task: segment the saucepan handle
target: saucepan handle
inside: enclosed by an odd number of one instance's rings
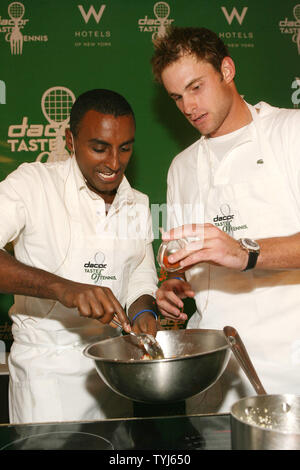
[[[229,326],[225,326],[223,329],[226,339],[235,357],[251,383],[255,390],[258,395],[263,395],[267,394],[257,374],[252,362],[242,341],[237,331],[234,327]]]

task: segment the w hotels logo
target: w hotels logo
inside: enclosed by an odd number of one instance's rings
[[[229,25],[232,23],[234,18],[236,18],[236,19],[241,26],[243,22],[248,9],[248,7],[244,7],[241,13],[241,15],[234,6],[230,14],[224,6],[220,8],[223,12]]]
[[[88,11],[85,11],[84,7],[81,5],[77,5],[80,12],[86,24],[88,23],[92,15],[97,24],[99,23],[105,10],[106,6],[104,3],[100,8],[98,12],[98,14],[96,11],[93,5],[90,6]]]
[[[79,11],[82,19],[86,26],[88,24],[88,29],[74,31],[74,35],[76,39],[75,46],[78,47],[98,47],[111,46],[111,31],[108,29],[99,29],[103,23],[107,25],[109,20],[109,16],[107,14],[106,4],[102,4],[96,8],[92,5],[86,6],[81,5],[77,5]]]
[[[254,47],[254,35],[252,31],[247,31],[243,28],[241,28],[245,19],[248,9],[246,6],[239,10],[235,6],[229,11],[225,6],[221,6],[221,10],[228,24],[228,30],[219,32],[219,36],[222,40],[226,41],[227,47]]]
[[[292,36],[292,41],[296,44],[299,56],[300,54],[300,4],[298,4],[294,6],[293,11],[294,19],[290,20],[286,17],[285,19],[279,21],[279,25],[280,31],[283,34],[288,34]]]

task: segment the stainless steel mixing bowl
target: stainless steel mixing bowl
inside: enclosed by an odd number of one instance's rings
[[[121,395],[136,401],[147,403],[163,403],[181,401],[207,389],[219,379],[226,367],[230,356],[230,349],[222,330],[186,329],[188,330],[166,330],[157,332],[157,338],[163,350],[165,359],[155,360],[141,360],[144,352],[135,345],[130,336],[123,336],[108,339],[92,344],[85,348],[84,353],[87,357],[94,359],[96,368],[101,378],[112,390]]]

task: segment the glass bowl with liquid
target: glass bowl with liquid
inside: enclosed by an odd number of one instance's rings
[[[164,269],[169,272],[174,272],[178,271],[183,270],[179,262],[173,264],[168,261],[168,257],[172,254],[183,248],[185,248],[188,243],[188,241],[184,239],[178,239],[172,240],[162,242],[159,248],[157,256],[157,261],[160,267]]]

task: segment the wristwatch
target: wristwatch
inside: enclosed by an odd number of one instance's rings
[[[238,240],[242,248],[247,251],[249,256],[248,261],[246,268],[241,271],[244,271],[254,268],[256,264],[258,257],[260,253],[260,247],[258,243],[255,240],[247,238],[242,238]]]

